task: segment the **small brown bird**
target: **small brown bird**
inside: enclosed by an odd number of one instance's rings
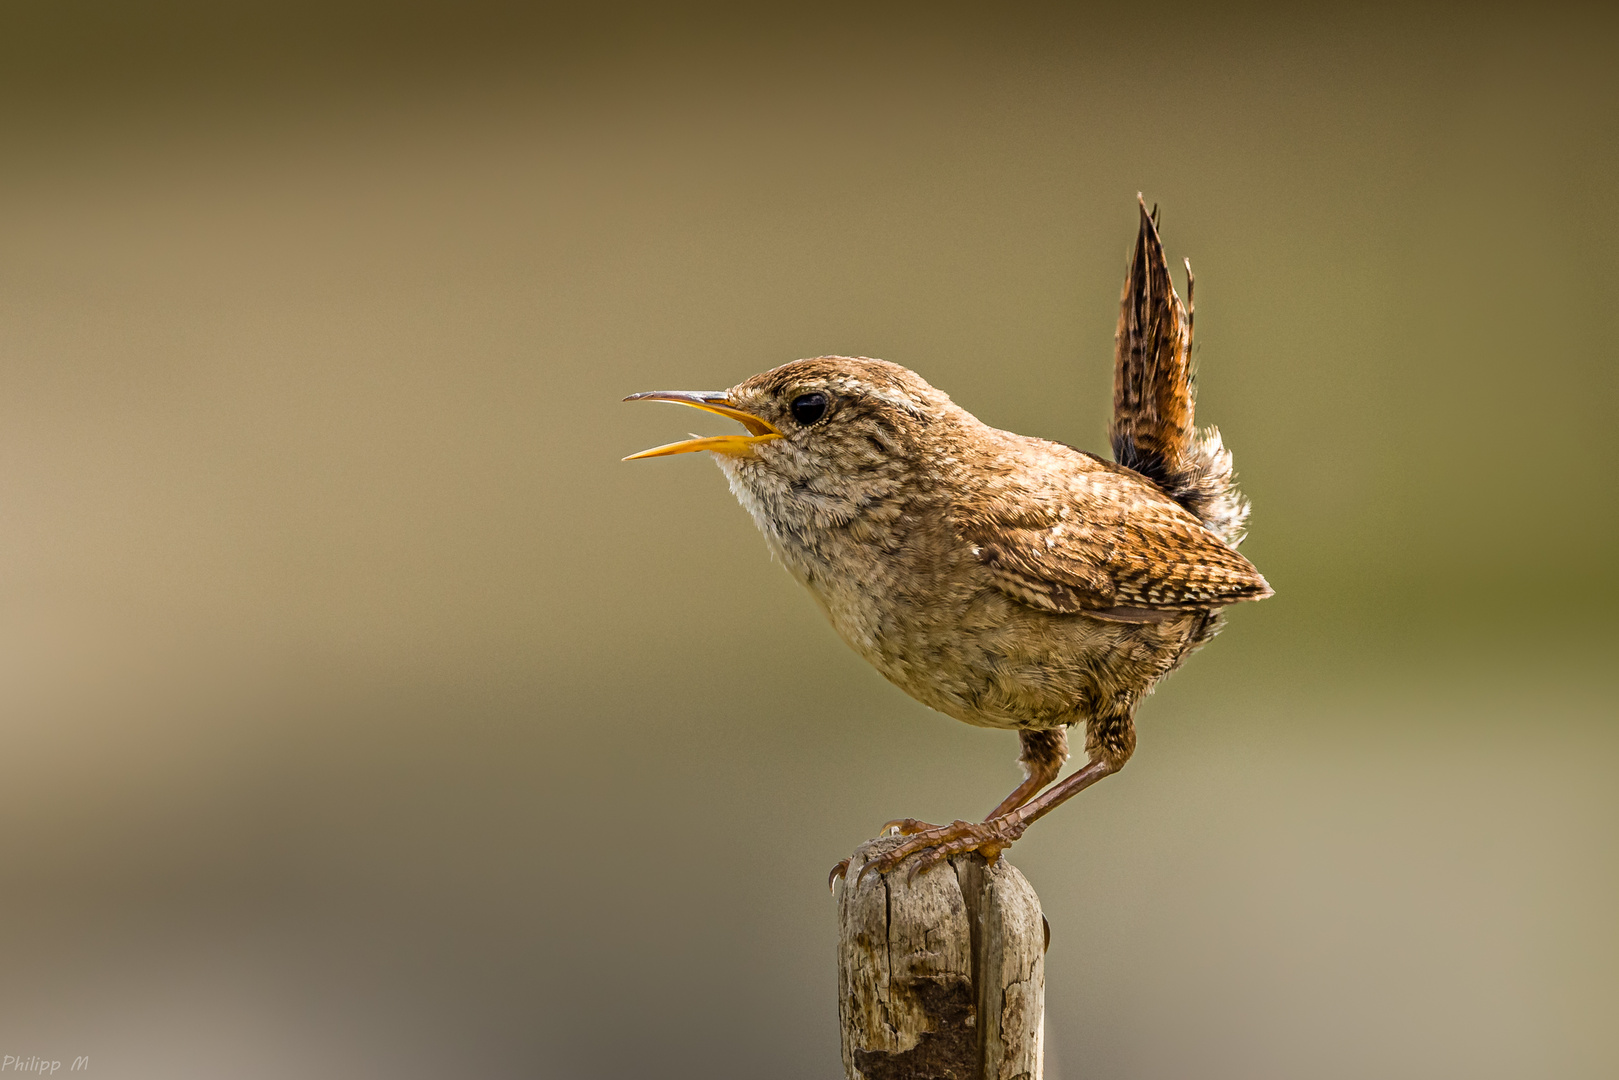
[[[1133,715],[1144,694],[1219,630],[1221,607],[1272,595],[1264,578],[1236,549],[1250,508],[1233,484],[1232,459],[1214,428],[1194,429],[1190,312],[1174,292],[1153,215],[1142,202],[1138,238],[1123,293],[1117,336],[1112,443],[1115,463],[1056,442],[991,429],[908,369],[879,360],[830,356],[788,363],[720,392],[651,392],[625,399],[675,401],[739,420],[749,434],[698,438],[647,450],[632,459],[708,450],[781,562],[815,597],[842,638],[900,688],[931,708],[976,726],[1018,730],[1026,779],[981,821],[935,826],[908,818],[888,824],[910,838],[868,869],[883,873],[909,861],[912,872],[955,853],[976,849],[992,860],[1033,822],[1084,788],[1123,767],[1136,745]],[[1084,723],[1088,764],[1054,785],[1068,755],[1066,728]]]

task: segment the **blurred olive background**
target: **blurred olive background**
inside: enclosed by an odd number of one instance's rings
[[[1162,206],[1165,245],[1197,268],[1200,419],[1221,425],[1256,508],[1246,551],[1277,588],[1148,700],[1132,767],[1035,828],[1014,852],[1051,919],[1047,1031],[1052,1077],[1610,1077],[1619,1069],[1619,727],[1614,713],[1619,97],[1613,21],[1593,9],[1148,10],[1097,15],[1030,8],[695,10],[338,4],[34,3],[0,14],[0,1054],[75,1059],[103,1077],[836,1077],[833,863],[889,817],[981,814],[1017,779],[1015,739],[930,714],[859,662],[778,567],[710,464],[694,456],[621,465],[621,455],[724,422],[618,399],[641,389],[719,388],[798,356],[852,352],[910,365],[991,424],[1104,449],[1115,313],[1140,190]]]

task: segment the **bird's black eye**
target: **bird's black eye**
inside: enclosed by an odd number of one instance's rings
[[[828,407],[828,399],[825,394],[814,392],[801,395],[794,399],[790,407],[794,419],[801,425],[811,425],[823,417]]]

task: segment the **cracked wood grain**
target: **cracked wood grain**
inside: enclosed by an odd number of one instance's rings
[[[844,1064],[848,1080],[1041,1080],[1042,1060],[1045,929],[1038,898],[1024,877],[1003,858],[991,867],[977,853],[957,856],[907,881],[903,872],[859,878],[860,867],[901,840],[885,836],[861,846],[837,887],[839,923],[839,1010]]]

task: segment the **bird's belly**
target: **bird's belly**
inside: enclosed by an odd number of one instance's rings
[[[932,600],[925,606],[915,606],[900,598],[870,591],[822,604],[839,635],[886,677],[918,701],[966,723],[993,728],[1051,728],[1084,722],[1103,708],[1128,707],[1179,661],[1187,647],[1194,615],[1157,624],[1125,624],[1076,615],[1056,615],[1030,609],[992,588]]]
[[[862,542],[803,543],[799,536],[774,529],[768,515],[755,515],[782,564],[814,595],[840,637],[898,687],[927,706],[970,724],[998,728],[1051,728],[1084,722],[1102,710],[1133,709],[1135,701],[1187,653],[1202,615],[1196,612],[1160,623],[1124,623],[1039,611],[1015,600],[991,584],[976,562],[938,556],[917,560],[876,557]]]

